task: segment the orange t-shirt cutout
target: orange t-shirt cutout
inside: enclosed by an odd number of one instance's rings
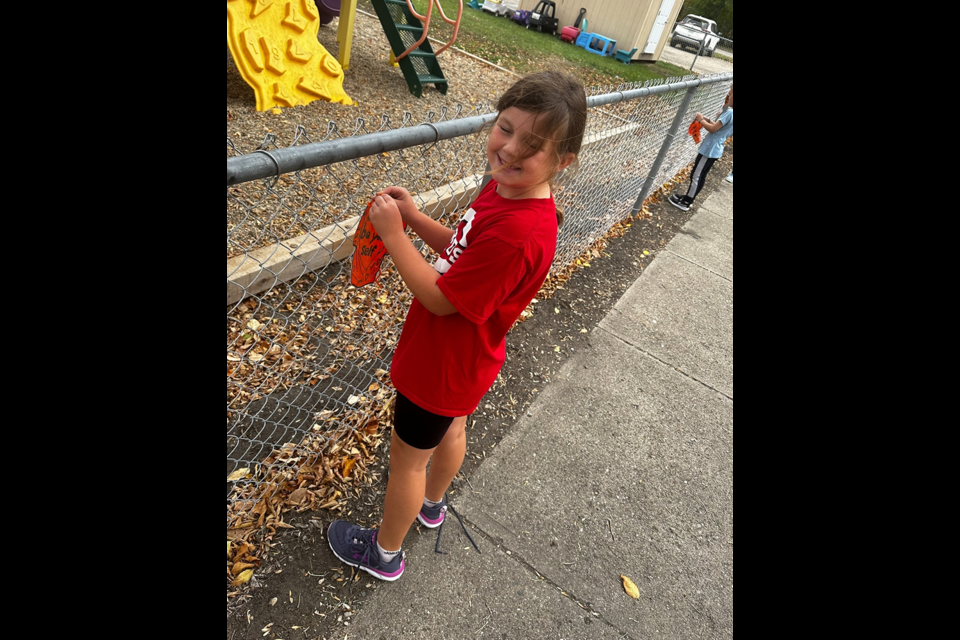
[[[379,275],[382,262],[387,255],[387,251],[369,218],[370,210],[375,201],[375,197],[368,205],[358,224],[357,230],[354,236],[353,243],[356,249],[353,258],[351,277],[352,284],[356,287],[361,287],[374,283]],[[404,222],[404,230],[407,226]]]

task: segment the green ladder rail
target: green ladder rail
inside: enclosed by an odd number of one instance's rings
[[[424,18],[413,13],[405,0],[371,0],[391,47],[393,53],[402,71],[411,92],[418,98],[422,97],[425,85],[433,84],[442,95],[448,92],[448,83],[437,60],[437,56],[449,47],[455,39],[459,28],[459,16],[456,22],[447,19],[440,8],[443,19],[456,27],[453,40],[435,53],[426,35],[432,14],[433,1],[430,3],[428,15]],[[462,16],[462,1],[460,11]]]

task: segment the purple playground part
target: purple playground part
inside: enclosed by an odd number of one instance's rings
[[[329,24],[333,18],[339,16],[341,5],[340,0],[316,0],[316,5],[320,15],[320,20],[322,25]]]
[[[515,12],[513,16],[513,21],[522,26],[529,26],[530,22],[530,16],[532,12],[527,10],[521,10]]]

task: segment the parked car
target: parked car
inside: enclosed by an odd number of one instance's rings
[[[691,14],[686,16],[676,27],[671,37],[671,46],[683,48],[689,47],[699,50],[703,56],[709,57],[713,56],[719,44],[721,35],[718,30],[716,22],[707,18]]]
[[[482,7],[483,11],[494,15],[501,16],[512,17],[519,8],[520,0],[485,0]]]

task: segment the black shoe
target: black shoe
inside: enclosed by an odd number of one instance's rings
[[[680,197],[675,195],[671,195],[668,200],[672,205],[685,212],[690,210],[690,205],[684,202],[684,200]]]

